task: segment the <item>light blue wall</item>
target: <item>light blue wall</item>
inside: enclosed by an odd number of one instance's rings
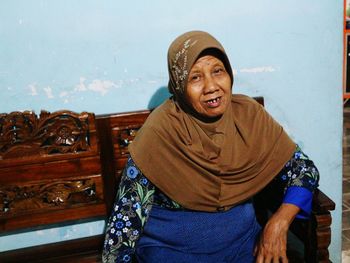
[[[282,123],[290,134],[304,149],[318,166],[322,176],[320,186],[337,204],[337,210],[333,213],[331,257],[334,262],[340,262],[341,232],[341,184],[342,180],[341,161],[342,111],[342,30],[343,1],[339,0],[253,0],[219,1],[192,0],[164,1],[160,0],[146,1],[103,1],[69,0],[54,1],[1,1],[0,14],[0,112],[29,109],[37,111],[44,109],[52,111],[65,108],[76,111],[92,111],[98,114],[142,109],[156,105],[160,98],[153,95],[161,88],[167,86],[166,55],[168,45],[179,34],[192,29],[206,30],[218,38],[226,48],[236,72],[234,92],[252,95],[264,95],[268,111]],[[5,236],[0,237],[0,251],[96,234],[103,232],[103,221]]]

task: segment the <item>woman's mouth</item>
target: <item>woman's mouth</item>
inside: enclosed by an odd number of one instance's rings
[[[211,99],[206,101],[207,106],[210,108],[215,108],[219,106],[220,106],[221,102],[221,97],[216,97],[218,98]]]

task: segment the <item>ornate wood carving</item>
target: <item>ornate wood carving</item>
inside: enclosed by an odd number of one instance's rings
[[[22,186],[14,185],[0,186],[0,216],[12,213],[24,211],[40,209],[50,207],[64,206],[71,205],[78,203],[89,203],[97,200],[94,181],[90,179],[85,179],[81,180],[76,180],[56,181],[49,183],[42,183]]]
[[[104,200],[103,181],[101,172],[100,153],[95,123],[94,114],[85,112],[79,114],[69,111],[60,111],[52,113],[43,110],[38,117],[34,112],[26,111],[6,114],[0,114],[0,231],[12,230],[35,226],[51,224],[83,219],[105,215],[106,211]]]
[[[128,147],[132,142],[141,126],[127,126],[129,127],[124,127],[119,130],[118,131],[116,135],[119,149],[120,153],[120,155],[124,157],[125,156],[129,153],[128,148]]]
[[[39,118],[34,112],[28,111],[22,112],[14,112],[7,114],[0,114],[0,159],[14,158],[18,158],[26,156],[41,155],[50,155],[58,153],[74,153],[88,150],[90,144],[89,135],[89,117],[88,113],[77,114],[70,111],[61,111],[50,113],[46,111],[42,111]]]

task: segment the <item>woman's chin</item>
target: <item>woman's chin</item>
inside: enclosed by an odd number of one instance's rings
[[[226,110],[226,107],[223,105],[221,105],[217,107],[208,107],[204,112],[204,117],[211,118],[217,118],[222,116]]]
[[[224,111],[209,110],[201,113],[197,113],[200,118],[201,119],[205,121],[209,121],[210,122],[214,121],[218,119],[222,116]]]

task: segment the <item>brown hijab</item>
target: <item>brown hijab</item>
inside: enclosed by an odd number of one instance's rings
[[[199,31],[192,31],[179,36],[171,45],[168,52],[169,84],[169,91],[175,95],[152,112],[129,148],[133,160],[146,177],[171,198],[186,208],[196,210],[207,211],[225,210],[253,196],[271,181],[291,157],[295,149],[295,145],[282,128],[261,106],[252,99],[243,95],[232,95],[231,103],[221,118],[213,122],[205,122],[195,117],[186,109],[184,96],[188,75],[197,58],[204,50],[215,49],[222,54],[221,58],[233,82],[233,75],[229,61],[223,48],[217,40],[207,33]]]

